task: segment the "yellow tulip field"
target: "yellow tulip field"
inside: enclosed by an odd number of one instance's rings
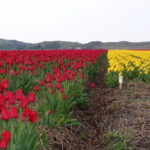
[[[107,55],[108,59],[108,68],[106,76],[106,80],[107,84],[111,87],[114,87],[118,85],[118,75],[121,74],[123,75],[125,79],[141,79],[147,82],[148,83],[150,83],[150,51],[146,50],[147,51],[140,50],[142,51],[132,50],[109,50]]]

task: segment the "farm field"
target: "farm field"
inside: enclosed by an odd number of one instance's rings
[[[19,51],[0,51],[0,132],[1,136],[0,143],[0,149],[13,150],[62,150],[74,150],[78,149],[93,150],[105,150],[109,149],[113,150],[132,149],[143,149],[148,150],[150,146],[149,120],[150,90],[150,73],[149,69],[150,51],[134,50],[49,50]],[[124,80],[122,89],[118,89],[118,76],[122,74]]]

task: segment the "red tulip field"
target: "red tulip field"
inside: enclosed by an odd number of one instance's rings
[[[55,128],[61,126],[77,126],[81,124],[77,120],[72,118],[72,109],[75,105],[80,104],[83,106],[89,106],[88,95],[83,92],[84,88],[83,83],[89,78],[97,74],[97,71],[101,62],[102,55],[108,50],[40,50],[35,50],[31,51],[27,50],[21,50],[19,51],[0,51],[0,122],[1,134],[0,149],[13,150],[36,150],[42,147],[46,147],[47,141],[46,133],[38,134],[38,124],[44,128]],[[90,85],[93,87],[96,85],[94,83]]]
[[[149,126],[150,90],[149,65],[148,61],[149,59],[148,52],[141,53],[142,50],[124,51],[112,50],[88,50],[26,50],[0,51],[0,149],[13,150],[122,150],[127,149],[140,150],[148,150],[150,147],[150,139]],[[124,81],[122,89],[118,89],[118,77],[121,73],[124,77]]]

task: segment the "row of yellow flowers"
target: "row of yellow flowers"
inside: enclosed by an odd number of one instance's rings
[[[108,67],[108,71],[106,75],[106,79],[108,76],[109,78],[113,76],[113,79],[115,75],[116,76],[116,81],[117,79],[118,74],[122,74],[126,77],[130,79],[132,79],[136,77],[139,77],[143,79],[143,74],[145,79],[150,73],[150,51],[146,51],[126,50],[109,50],[108,53],[107,58],[108,56],[108,62],[109,66]]]
[[[108,72],[113,71],[117,71],[121,73],[123,70],[127,71],[134,70],[135,67],[137,67],[139,71],[139,72],[143,73],[148,74],[150,70],[150,51],[144,51],[128,50],[109,50],[108,53],[108,58],[110,66],[108,69]]]

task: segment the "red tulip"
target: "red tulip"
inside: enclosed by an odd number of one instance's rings
[[[58,80],[59,83],[63,82],[63,77],[59,77]]]
[[[24,108],[23,115],[23,116],[28,117],[30,112],[29,108],[28,107]]]
[[[48,114],[52,114],[54,112],[51,110],[50,109]]]
[[[8,79],[3,79],[1,83],[2,88],[4,89],[8,89]]]
[[[52,75],[52,80],[55,80],[56,78],[56,77],[53,73]]]
[[[10,94],[9,97],[9,103],[11,104],[15,104],[15,96],[12,94]]]
[[[66,94],[64,93],[62,93],[62,99],[66,99]]]
[[[52,81],[51,80],[50,77],[50,73],[46,73],[45,81],[46,80],[48,82]]]
[[[5,121],[9,120],[9,113],[6,109],[2,108],[1,115],[1,119],[3,120],[7,120]]]
[[[54,86],[58,89],[60,89],[61,88],[59,83],[58,83]]]
[[[6,73],[6,69],[0,69],[0,74],[5,74]]]
[[[20,69],[25,72],[26,70],[26,68],[24,67]]]
[[[19,69],[17,72],[16,70],[16,74],[20,74],[20,73]]]
[[[30,100],[27,100],[25,96],[23,96],[20,101],[19,106],[19,107],[24,108],[26,107],[29,101]]]
[[[37,114],[35,111],[30,111],[29,116],[28,118],[31,123],[35,122],[37,119],[38,121]]]
[[[6,91],[4,97],[4,99],[9,101],[9,104],[14,104],[15,103],[15,99],[13,93],[10,91]]]
[[[13,107],[12,107],[9,113],[10,118],[18,118],[19,116],[17,108],[15,106]]]
[[[50,90],[50,93],[53,94],[54,92],[54,90]]]
[[[45,67],[43,66],[40,67],[42,68],[40,69],[45,70]]]
[[[92,84],[89,86],[94,87],[97,85],[95,83],[90,83]]]
[[[47,87],[52,88],[52,83],[47,83]]]
[[[45,85],[44,81],[42,80],[40,80],[40,85]]]
[[[9,100],[9,95],[13,93],[9,91],[6,91],[4,95],[4,99],[7,100]]]
[[[71,72],[72,76],[76,76],[76,72],[73,71]]]
[[[2,140],[8,142],[10,141],[11,135],[9,131],[5,131],[3,132],[2,133]]]
[[[57,77],[60,77],[61,75],[62,74],[58,71],[56,74]]]
[[[66,78],[69,80],[71,79],[70,73],[69,75],[68,73]]]
[[[0,93],[3,93],[4,91],[3,87],[2,86],[0,82]]]
[[[35,91],[39,91],[39,89],[38,85],[35,85],[34,88]]]
[[[6,73],[6,69],[0,69],[0,74],[5,74]]]
[[[5,100],[2,94],[0,94],[0,111],[2,111],[2,108],[6,108]]]
[[[67,65],[69,68],[71,66],[71,62],[68,62]]]
[[[81,88],[85,88],[82,84]]]
[[[10,71],[10,75],[14,75],[15,71],[13,69]]]
[[[86,77],[82,74],[80,75],[83,80],[84,78]]]
[[[1,140],[0,143],[0,149],[6,149],[7,147],[7,141]]]
[[[10,109],[10,103],[7,104],[7,109]]]
[[[3,62],[0,62],[0,67],[4,66],[3,65]]]
[[[59,90],[60,92],[64,92],[64,88],[60,88]]]
[[[24,96],[21,89],[19,89],[15,91],[15,97],[18,101],[19,100]]]
[[[34,93],[30,93],[28,98],[29,102],[35,102],[36,94]]]

